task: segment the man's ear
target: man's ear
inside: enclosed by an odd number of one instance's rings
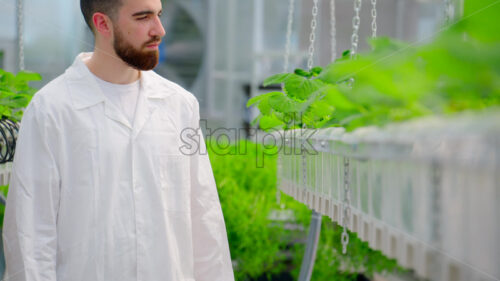
[[[107,15],[104,14],[99,12],[95,12],[97,13],[94,13],[92,18],[96,34],[100,34],[106,37],[107,37],[111,36],[112,32],[112,23],[110,19]]]

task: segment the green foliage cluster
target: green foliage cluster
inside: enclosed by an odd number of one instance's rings
[[[500,106],[500,48],[499,23],[496,18],[500,12],[500,2],[491,0],[480,0],[476,1],[466,1],[464,18],[456,24],[446,28],[429,43],[419,46],[415,46],[387,38],[371,39],[372,51],[352,58],[347,50],[342,57],[323,69],[316,67],[309,72],[299,69],[293,73],[275,74],[264,81],[264,85],[283,84],[283,92],[272,92],[252,98],[247,105],[259,107],[261,114],[254,122],[259,122],[261,128],[266,130],[272,128],[293,129],[305,125],[310,128],[317,128],[335,126],[352,130],[360,127],[374,125],[381,126],[390,123],[433,114],[447,115],[469,110],[479,110]]]
[[[370,248],[368,243],[361,240],[357,237],[356,233],[349,232],[350,241],[347,248],[347,255],[342,254],[341,236],[343,228],[337,224],[331,222],[330,218],[324,217],[322,222],[320,238],[317,251],[317,256],[314,269],[310,280],[329,280],[352,281],[358,280],[358,274],[362,274],[371,280],[375,273],[381,274],[392,273],[396,274],[406,272],[403,268],[398,265],[396,260],[387,258],[382,252]]]
[[[417,46],[386,38],[371,39],[372,52],[356,55],[354,60],[346,50],[341,58],[324,68],[316,67],[308,71],[297,68],[294,72],[273,75],[264,81],[264,86],[282,84],[282,91],[271,92],[249,99],[247,106],[257,106],[261,114],[254,120],[264,131],[272,128],[291,129],[304,127],[315,128],[335,126],[353,130],[360,127],[374,125],[378,126],[433,114],[448,115],[470,110],[483,110],[489,108],[497,108],[500,104],[500,23],[496,20],[500,12],[500,0],[465,0],[464,17],[458,22],[444,28],[431,42]],[[401,270],[394,260],[387,259],[384,255],[371,249],[352,234],[347,256],[341,255],[340,234],[343,229],[324,218],[314,273],[312,280],[354,280],[356,272],[363,272],[369,277],[375,272]],[[294,272],[296,277],[304,245],[298,244],[299,249],[294,253]],[[258,190],[270,200],[274,200],[272,190]],[[288,205],[300,214],[308,213],[304,205],[296,208]],[[240,232],[239,227],[230,223],[229,232]],[[267,239],[264,235],[253,237],[247,236],[240,239]],[[238,252],[233,252],[233,258],[239,259],[245,264],[245,258],[241,259]],[[246,253],[255,257],[260,255],[257,249]],[[240,161],[235,158],[226,160],[234,163]],[[276,177],[268,172],[270,182]],[[229,170],[236,167],[229,165],[223,169]],[[253,169],[251,173],[267,173]],[[268,260],[261,259],[262,264],[269,264]],[[250,173],[244,170],[240,173]]]
[[[3,226],[3,223],[5,211],[5,206],[4,204],[0,204],[0,227]],[[0,191],[1,197],[2,195],[4,199],[7,198],[8,189],[8,185],[2,185],[4,186],[0,186]]]
[[[8,118],[14,121],[20,121],[23,113],[23,109],[28,105],[32,97],[37,90],[29,86],[29,81],[39,81],[42,79],[40,75],[36,73],[21,71],[15,75],[0,68],[0,118]]]
[[[282,240],[294,235],[279,225],[273,226],[267,217],[271,210],[278,207],[274,195],[276,184],[276,157],[266,156],[264,147],[243,141],[235,145],[225,145],[214,141],[206,141],[225,219],[232,259],[237,262],[235,273],[236,280],[250,280],[266,273],[272,274],[287,270],[283,261],[287,259],[281,253],[287,245],[287,241]],[[265,168],[258,168],[257,161],[264,160]],[[284,204],[298,206],[291,199]]]
[[[25,71],[21,71],[15,75],[0,68],[0,118],[7,118],[15,122],[19,122],[21,119],[23,114],[23,110],[29,103],[37,90],[29,86],[29,81],[39,81],[42,79],[39,74]],[[5,209],[5,205],[0,204],[0,226],[3,225],[3,221]],[[7,197],[8,185],[0,186],[0,192],[5,199]]]
[[[241,141],[235,145],[221,144],[214,141],[206,141],[225,219],[232,259],[236,261],[235,276],[238,281],[254,280],[259,276],[276,274],[282,272],[291,272],[297,281],[305,247],[304,243],[312,212],[303,204],[284,194],[279,205],[276,200],[276,148],[269,148],[247,141]],[[380,252],[369,249],[368,244],[356,238],[355,234],[350,234],[351,239],[348,248],[348,255],[342,255],[340,239],[342,228],[331,222],[329,218],[324,217],[316,261],[311,280],[336,280],[343,281],[354,280],[358,272],[370,277],[375,272],[400,270],[395,261],[384,257]],[[285,228],[284,222],[271,222],[268,216],[272,210],[279,210],[283,207],[294,212],[295,220],[290,222],[304,229],[299,231]]]

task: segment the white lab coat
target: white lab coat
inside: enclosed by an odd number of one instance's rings
[[[3,235],[7,272],[4,280],[16,281],[234,281],[225,226],[216,188],[208,156],[197,153],[191,156],[180,153],[180,133],[183,128],[199,128],[199,108],[195,96],[151,71],[141,73],[141,89],[133,127],[117,107],[107,101],[82,59],[89,57],[91,53],[82,53],[65,73],[51,82],[37,93],[25,112],[18,139],[7,203]]]

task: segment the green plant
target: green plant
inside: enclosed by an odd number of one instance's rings
[[[17,122],[21,120],[23,114],[23,110],[29,103],[32,97],[37,90],[29,86],[29,81],[37,81],[41,80],[41,76],[39,74],[25,71],[21,71],[15,75],[0,68],[0,118],[7,118]],[[0,204],[0,226],[2,226],[4,217],[5,205]],[[0,186],[0,191],[5,198],[7,197],[8,185]]]
[[[469,110],[482,110],[500,105],[500,43],[498,32],[500,25],[496,20],[495,14],[500,14],[500,4],[492,0],[482,0],[472,3],[466,0],[466,12],[463,20],[442,32],[430,43],[420,46],[415,46],[386,38],[370,39],[373,51],[358,55],[352,60],[347,50],[340,59],[329,65],[323,70],[317,66],[310,72],[298,69],[293,73],[275,74],[264,81],[264,85],[284,84],[283,92],[273,92],[252,98],[247,106],[258,106],[261,113],[256,120],[262,129],[278,128],[291,129],[305,125],[311,128],[335,126],[352,130],[360,127],[374,125],[382,126],[389,123],[397,122],[432,114],[447,115]]]
[[[32,97],[37,90],[29,86],[29,81],[39,81],[42,79],[40,75],[32,72],[22,71],[15,75],[0,68],[0,118],[8,118],[14,121],[21,121],[23,110],[29,103]]]
[[[419,46],[412,45],[387,38],[371,39],[372,51],[352,58],[347,50],[342,57],[325,68],[316,67],[309,71],[298,69],[291,73],[276,74],[266,79],[263,85],[282,84],[283,90],[264,94],[250,99],[247,106],[257,106],[261,113],[253,122],[265,130],[273,128],[292,129],[303,127],[316,128],[335,126],[353,130],[360,127],[375,125],[379,126],[432,114],[448,115],[470,110],[481,110],[498,107],[500,103],[500,32],[500,25],[496,18],[500,11],[500,2],[493,0],[465,1],[464,19],[445,29],[429,43]],[[340,234],[342,228],[323,221],[322,230],[313,279],[318,280],[352,280],[353,274],[360,271],[370,276],[375,272],[401,270],[395,261],[387,258],[378,251],[374,251],[352,233],[347,256],[340,255]],[[297,254],[295,264],[301,258]]]
[[[4,216],[5,212],[5,206],[4,204],[0,204],[0,227],[4,226],[3,225]],[[4,186],[0,186],[0,192],[4,199],[7,197],[8,189],[9,186],[7,185],[2,185]]]
[[[281,240],[290,235],[283,227],[277,225],[273,226],[267,217],[271,210],[278,207],[272,195],[276,184],[276,157],[266,155],[262,146],[248,142],[241,142],[236,145],[219,144],[214,141],[206,141],[218,189],[226,224],[232,259],[237,262],[235,274],[237,280],[249,280],[265,273],[271,274],[286,270],[282,261],[286,258],[280,254],[287,242]],[[265,168],[258,168],[257,161],[259,157],[264,157]],[[293,205],[293,202],[286,202]]]
[[[238,263],[235,269],[236,281],[252,280],[263,275],[269,276],[282,272],[290,272],[297,281],[304,251],[304,241],[312,213],[307,207],[288,196],[282,195],[281,204],[276,203],[276,147],[267,147],[247,141],[241,141],[234,145],[218,143],[214,141],[206,141],[225,219],[232,259]],[[340,240],[342,228],[333,224],[326,216],[323,221],[318,251],[312,280],[332,280],[347,281],[360,272],[372,277],[373,272],[392,271],[399,269],[395,261],[385,258],[380,252],[371,250],[367,244],[356,238],[355,234],[351,234],[351,241],[348,249],[349,255],[342,255]],[[269,220],[268,216],[272,210],[281,210],[281,206],[294,212],[296,220],[289,222],[304,229],[299,231],[287,229],[284,223]],[[263,163],[263,167],[256,164]]]
[[[360,240],[355,233],[349,232],[350,240],[347,251],[347,255],[342,255],[342,246],[340,242],[343,227],[331,222],[328,217],[324,217],[321,229],[320,240],[318,245],[317,256],[314,269],[311,280],[326,280],[355,281],[358,274],[362,274],[368,278],[372,279],[375,273],[383,274],[388,273],[404,272],[404,269],[398,266],[396,260],[387,258],[379,251],[374,250],[369,247],[368,243]]]

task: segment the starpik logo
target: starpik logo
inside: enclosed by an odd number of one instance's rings
[[[257,167],[263,167],[265,156],[271,156],[280,153],[283,155],[302,155],[305,153],[309,155],[315,155],[318,153],[311,143],[312,138],[317,130],[305,129],[297,129],[285,131],[281,130],[270,130],[265,132],[255,129],[231,128],[224,128],[210,129],[207,125],[207,120],[200,120],[200,128],[185,128],[181,131],[180,138],[181,145],[179,149],[182,154],[187,156],[196,155],[204,155],[208,154],[207,144],[212,152],[220,156],[225,155],[247,155],[249,152],[246,142],[240,143],[233,149],[229,149],[232,141],[245,139],[262,144],[262,149],[258,149]],[[209,140],[206,145],[204,139]],[[203,130],[206,134],[203,138]]]

